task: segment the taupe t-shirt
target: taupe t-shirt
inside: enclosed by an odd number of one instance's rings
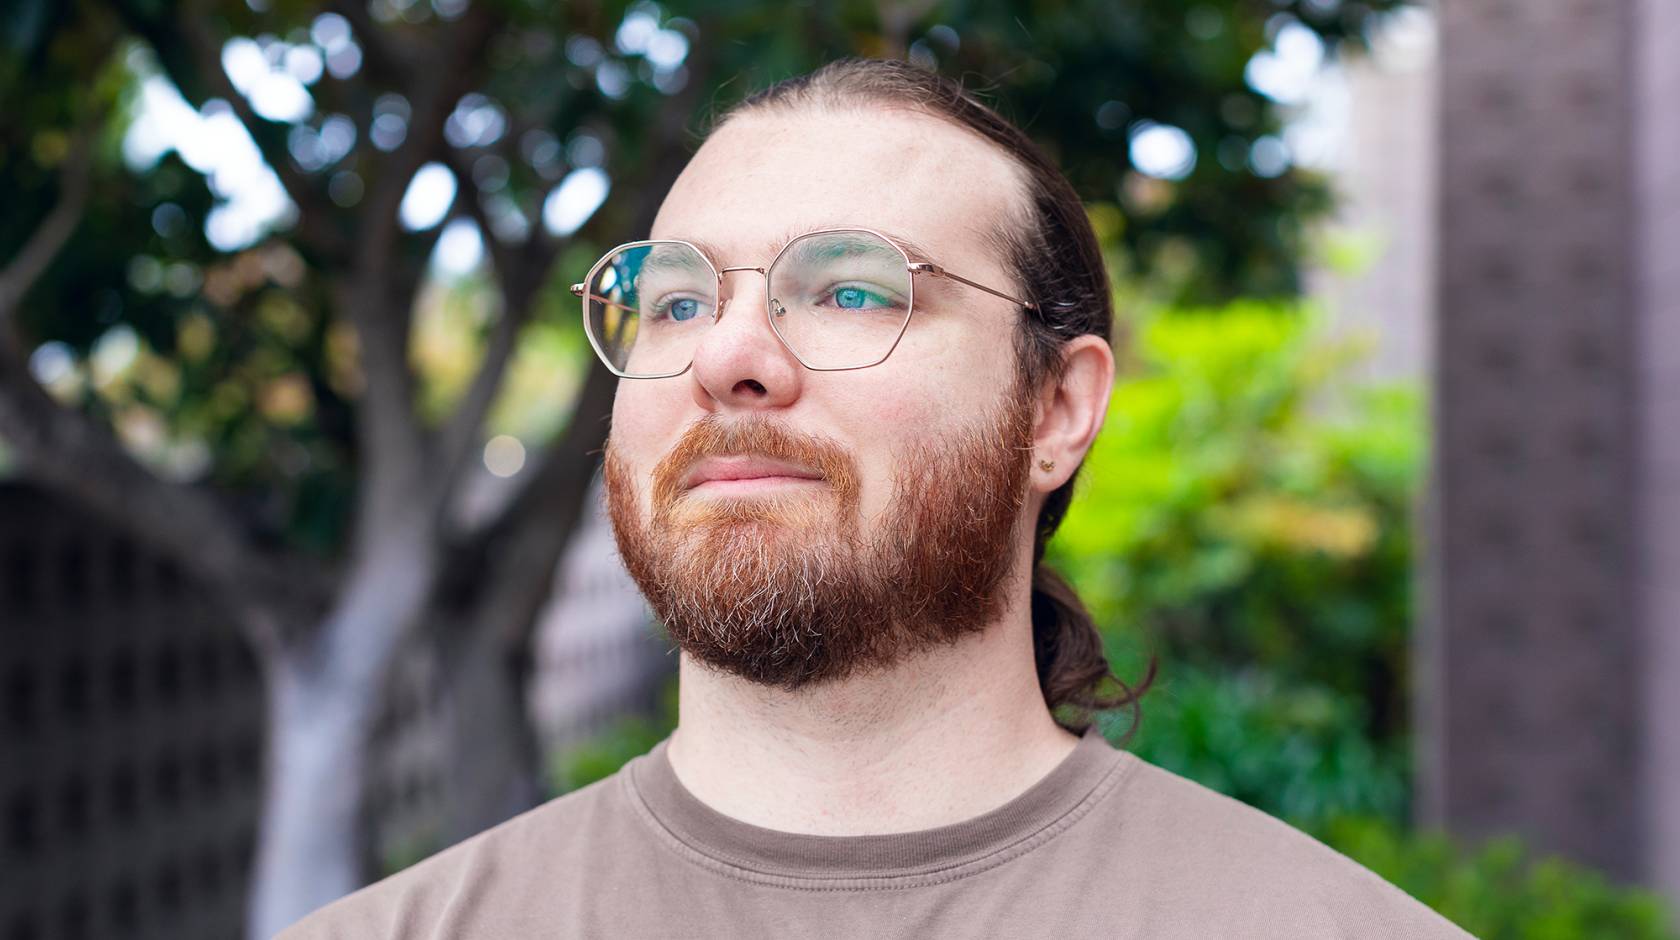
[[[612,777],[538,807],[316,912],[280,935],[283,940],[611,938],[1077,938],[1382,938],[1463,939],[1469,935],[1358,864],[1272,817],[1114,748],[1093,729],[1049,775],[1005,805],[962,823],[907,833],[841,837],[782,833],[745,823],[711,809],[686,790],[672,771],[663,742]]]

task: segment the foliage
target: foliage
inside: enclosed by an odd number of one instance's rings
[[[1494,839],[1473,852],[1464,850],[1443,833],[1408,833],[1389,821],[1356,816],[1336,818],[1316,834],[1327,843],[1457,923],[1480,940],[1570,940],[1613,937],[1622,940],[1680,940],[1663,900],[1652,892],[1610,884],[1599,873],[1556,857],[1534,858],[1514,836]]]
[[[649,715],[634,714],[621,717],[579,743],[556,752],[549,760],[547,786],[550,795],[559,795],[582,788],[612,775],[631,759],[645,753],[671,733],[677,722],[677,682],[673,676],[663,688],[658,707]]]
[[[378,855],[374,869],[374,880],[382,879],[421,862],[447,847],[449,843],[435,827],[424,826],[414,831],[407,833],[384,846]]]
[[[1170,666],[1143,699],[1143,721],[1126,748],[1146,760],[1300,826],[1311,826],[1335,814],[1355,812],[1403,822],[1407,812],[1409,764],[1403,742],[1373,742],[1366,737],[1361,701],[1321,687],[1285,685],[1276,675],[1258,670],[1215,672]],[[1124,727],[1125,713],[1108,713],[1098,721],[1112,741]]]
[[[1213,671],[1253,666],[1270,671],[1289,687],[1315,688],[1361,702],[1368,734],[1378,743],[1391,742],[1406,730],[1406,638],[1411,616],[1412,511],[1424,438],[1416,391],[1405,386],[1350,388],[1342,378],[1359,349],[1349,341],[1327,339],[1321,315],[1300,306],[1239,302],[1219,309],[1152,313],[1137,324],[1133,369],[1119,382],[1067,519],[1049,550],[1050,561],[1067,573],[1104,627],[1116,664],[1132,664],[1147,647],[1169,664],[1189,664]]]

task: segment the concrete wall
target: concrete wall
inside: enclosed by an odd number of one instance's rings
[[[1670,0],[1643,0],[1634,12],[1635,58],[1636,214],[1640,269],[1635,288],[1640,317],[1636,339],[1638,351],[1640,462],[1638,467],[1641,529],[1639,591],[1646,646],[1645,791],[1650,798],[1648,877],[1671,898],[1680,899],[1680,4]]]
[[[1425,744],[1419,808],[1424,818],[1470,836],[1517,831],[1542,850],[1561,852],[1627,880],[1658,883],[1679,900],[1676,752],[1680,559],[1680,458],[1675,435],[1680,430],[1676,195],[1676,7],[1671,0],[1458,0],[1442,7],[1439,181],[1439,267],[1434,414],[1437,432],[1430,507],[1431,544],[1419,703]]]

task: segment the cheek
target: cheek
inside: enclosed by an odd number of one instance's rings
[[[846,387],[836,389],[826,408],[836,435],[856,456],[861,477],[860,508],[865,518],[873,518],[888,507],[902,463],[914,453],[916,445],[937,434],[952,420],[951,408],[938,381],[928,372],[916,372],[908,375],[887,373],[865,377],[865,371],[836,374],[847,380]]]
[[[610,441],[613,451],[631,473],[645,509],[649,498],[649,478],[654,465],[680,436],[680,423],[678,419],[682,412],[661,397],[658,389],[649,388],[650,383],[621,381],[615,400],[610,427]]]
[[[929,421],[937,421],[941,410],[933,399],[933,392],[912,396],[902,396],[880,403],[871,413],[869,432],[893,443],[913,438],[918,430],[927,429]]]

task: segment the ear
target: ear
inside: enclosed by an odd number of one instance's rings
[[[1086,334],[1068,341],[1062,348],[1063,368],[1059,379],[1047,378],[1038,397],[1031,476],[1033,491],[1046,494],[1060,487],[1070,479],[1090,448],[1104,421],[1114,382],[1115,363],[1110,345],[1100,336]]]

